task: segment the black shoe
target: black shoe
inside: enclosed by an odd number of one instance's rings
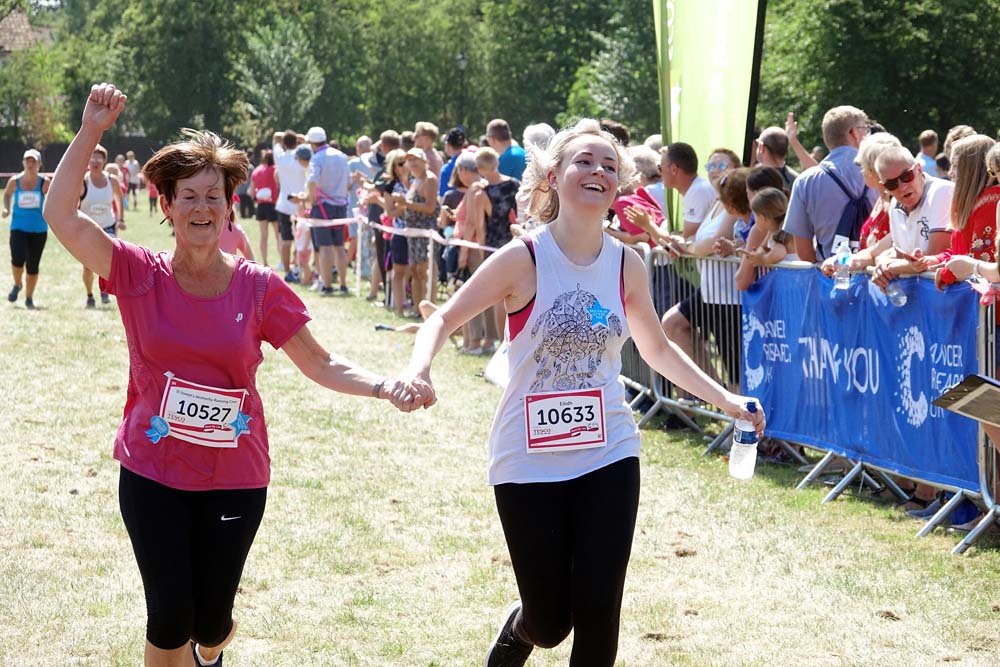
[[[28,296],[25,300],[25,305],[26,309],[30,310],[34,310],[36,307],[33,301],[33,298],[29,297]]]
[[[17,301],[18,295],[22,287],[18,285],[14,285],[8,295],[8,301],[12,303]]]
[[[392,326],[388,325],[379,323],[381,324],[375,324],[374,327],[375,331],[393,331],[396,329]]]
[[[92,294],[87,296],[86,304],[86,308],[91,309],[96,307],[96,303],[94,298]]]
[[[486,655],[484,662],[484,667],[522,667],[533,650],[533,645],[525,643],[515,636],[513,626],[516,618],[521,609],[521,602],[517,601],[510,606],[505,613],[504,620],[499,631]]]
[[[110,303],[110,299],[108,294],[101,291],[100,296],[100,297],[102,304],[108,304]]]

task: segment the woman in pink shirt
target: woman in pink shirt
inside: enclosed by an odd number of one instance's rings
[[[331,357],[309,332],[307,308],[279,277],[267,268],[220,251],[219,237],[230,216],[232,192],[246,177],[248,158],[212,133],[187,131],[185,140],[162,149],[143,167],[146,179],[158,188],[160,209],[174,225],[176,245],[172,252],[156,252],[109,237],[87,215],[77,210],[79,177],[103,132],[111,127],[125,106],[126,97],[111,84],[94,85],[86,103],[81,127],[60,163],[44,206],[44,215],[56,237],[81,263],[100,275],[103,289],[117,296],[130,356],[129,381],[123,418],[115,440],[114,455],[121,465],[119,488],[121,510],[143,581],[147,604],[145,666],[221,665],[222,651],[236,632],[232,609],[243,566],[263,513],[270,473],[268,443],[263,404],[254,382],[263,341],[283,350],[306,376],[333,391],[401,401],[402,385]]]

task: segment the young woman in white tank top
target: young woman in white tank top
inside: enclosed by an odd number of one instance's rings
[[[125,230],[123,215],[124,211],[121,185],[118,178],[104,171],[107,159],[106,150],[99,144],[92,155],[85,175],[79,203],[79,210],[96,222],[108,235],[115,237],[117,230]],[[93,293],[94,273],[84,266],[82,278],[87,293],[86,308],[94,308],[96,304]],[[107,304],[111,298],[101,290],[100,295],[102,303]]]
[[[510,381],[497,409],[489,441],[489,475],[522,599],[509,608],[485,660],[486,667],[519,667],[535,646],[553,647],[576,629],[570,665],[612,667],[616,656],[620,608],[638,503],[639,477],[639,435],[619,377],[622,345],[631,334],[644,361],[672,382],[716,405],[734,418],[751,419],[762,433],[764,415],[746,412],[747,398],[729,392],[710,379],[664,336],[651,299],[645,268],[639,256],[602,231],[604,217],[621,187],[634,179],[634,167],[616,141],[593,120],[585,120],[555,136],[546,151],[535,151],[522,181],[531,201],[530,213],[546,225],[494,253],[452,299],[430,317],[418,333],[402,400],[411,409],[431,406],[436,399],[430,376],[431,361],[454,329],[489,306],[503,300],[508,314]]]

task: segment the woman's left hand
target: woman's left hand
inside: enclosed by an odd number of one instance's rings
[[[945,268],[949,269],[956,278],[960,281],[968,279],[973,274],[976,267],[976,260],[966,255],[953,255],[946,264]]]
[[[82,120],[82,127],[89,127],[102,133],[113,126],[126,104],[127,97],[112,84],[106,83],[93,85],[85,105]]]

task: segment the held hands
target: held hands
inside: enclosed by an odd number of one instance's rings
[[[394,406],[403,412],[412,412],[422,407],[426,409],[437,403],[436,394],[430,379],[429,375],[411,377],[405,380],[399,379],[386,382],[384,387],[380,393],[380,397],[384,397],[391,401]]]
[[[127,97],[112,84],[107,83],[93,84],[85,106],[82,119],[82,128],[90,128],[102,133],[113,126],[126,104]]]
[[[766,418],[763,409],[758,400],[753,397],[747,396],[741,396],[727,392],[727,399],[724,405],[720,406],[726,414],[734,419],[750,421],[753,424],[758,436],[762,436],[766,426]],[[749,412],[746,408],[748,402],[753,402],[757,403],[757,412],[753,413]]]

